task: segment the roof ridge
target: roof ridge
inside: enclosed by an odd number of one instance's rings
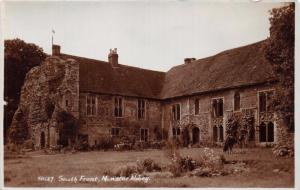
[[[61,53],[61,55],[65,56],[69,56],[81,59],[84,59],[92,61],[97,62],[108,64],[110,63],[108,61],[104,61],[91,58],[83,57],[69,54]],[[131,68],[136,69],[147,71],[155,72],[164,74],[167,72],[161,71],[160,71],[149,69],[142,68],[128,65],[122,64],[117,64],[123,67]]]
[[[74,58],[84,59],[96,62],[107,63],[107,64],[110,62],[95,59],[91,58],[83,57],[75,55],[63,53],[60,53],[60,55],[67,56],[76,57]]]
[[[218,56],[230,53],[231,52],[235,51],[239,49],[242,49],[253,46],[253,45],[257,45],[262,43],[266,41],[268,39],[263,39],[265,40],[261,40],[250,44],[245,44],[247,45],[237,47],[230,49],[224,50],[213,55],[212,55],[205,57],[197,59],[194,61],[188,64],[183,63],[178,65],[176,65],[170,68],[166,73],[175,68],[181,67],[187,65],[198,63],[201,63],[201,61],[210,60],[208,59],[213,59]]]

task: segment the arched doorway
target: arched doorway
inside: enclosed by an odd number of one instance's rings
[[[45,148],[45,134],[46,133],[42,132],[40,138],[40,145],[42,149]]]
[[[199,137],[200,131],[198,127],[194,127],[192,130],[193,144],[195,144],[199,143]]]

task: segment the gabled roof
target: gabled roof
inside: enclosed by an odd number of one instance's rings
[[[252,85],[275,80],[272,72],[272,68],[269,62],[264,58],[263,47],[264,40],[253,44],[229,50],[220,53],[214,56],[197,60],[191,63],[181,65],[174,67],[167,72],[166,75],[162,91],[160,97],[163,99],[189,95],[230,88]]]
[[[119,95],[157,99],[165,99],[202,93],[224,89],[251,85],[274,81],[271,65],[265,60],[262,48],[264,40],[253,44],[225,51],[213,56],[206,58],[197,60],[191,63],[176,66],[172,68],[167,72],[161,72],[143,69],[119,64],[117,68],[112,67],[108,62],[91,59],[64,54],[59,55],[63,58],[71,58],[77,60],[80,64],[80,78],[79,87],[80,91]]]
[[[74,59],[79,62],[79,79],[79,91],[90,92],[128,96],[149,98],[154,99],[159,99],[159,95],[161,91],[165,74],[164,72],[153,71],[129,66],[118,64],[118,67],[114,68],[108,62],[91,59],[70,55],[64,54],[59,55],[63,58],[70,58]]]

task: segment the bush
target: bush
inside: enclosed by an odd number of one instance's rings
[[[133,149],[136,150],[143,150],[149,148],[150,148],[150,143],[148,142],[140,141],[136,141],[134,145],[133,144]]]
[[[30,139],[29,139],[25,141],[23,145],[23,148],[30,149],[34,149],[34,144],[32,140]]]
[[[20,153],[21,150],[19,146],[13,143],[8,143],[10,144],[5,145],[5,149],[7,152],[11,152]]]
[[[135,164],[127,164],[125,165],[120,167],[114,170],[106,170],[104,173],[104,175],[112,176],[117,177],[129,177],[133,175],[134,174],[138,174],[142,172],[139,170],[137,165]]]
[[[150,147],[154,149],[163,149],[161,148],[165,146],[165,142],[163,141],[153,141],[155,142],[151,142]]]
[[[116,139],[108,136],[102,136],[99,140],[99,141],[95,147],[97,149],[101,149],[106,150],[113,149],[115,144],[118,144],[119,142],[120,141]]]
[[[123,151],[124,150],[131,150],[133,149],[134,139],[132,139],[127,136],[124,136],[120,138],[120,143],[115,144],[114,147],[115,150]]]
[[[75,150],[80,151],[89,151],[90,149],[89,145],[87,140],[80,140],[82,141],[78,141],[74,147]],[[61,151],[60,150],[62,149],[62,145],[54,147],[53,146],[53,150]]]
[[[178,177],[183,173],[194,170],[198,165],[196,161],[191,158],[190,156],[182,157],[178,155],[174,155],[174,158],[173,156],[170,166],[169,164],[169,169],[171,173],[172,173],[174,177]]]
[[[226,161],[224,156],[222,155],[218,155],[212,150],[214,149],[208,148],[204,148],[204,150],[202,154],[201,153],[197,159],[196,159],[199,165],[203,167],[207,167],[212,169],[214,170],[218,170],[223,168],[224,164]]]
[[[140,172],[141,171],[149,172],[158,171],[162,171],[162,170],[161,166],[160,166],[151,159],[150,158],[146,158],[148,159],[145,159],[141,164],[138,160],[137,164]]]

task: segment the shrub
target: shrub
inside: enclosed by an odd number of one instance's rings
[[[196,161],[194,160],[189,156],[182,157],[179,155],[174,155],[174,158],[173,156],[170,166],[169,164],[169,169],[171,173],[172,173],[174,177],[178,177],[183,173],[194,170],[197,166],[198,165]]]
[[[145,159],[141,164],[138,160],[137,164],[140,172],[141,171],[151,172],[156,171],[160,171],[162,170],[161,166],[154,162],[155,161],[149,158]]]
[[[32,140],[30,139],[29,139],[25,141],[23,145],[23,148],[30,149],[34,149],[34,144]]]
[[[208,148],[204,148],[203,154],[202,152],[197,159],[196,159],[199,165],[203,167],[207,167],[213,169],[213,170],[217,170],[222,169],[224,164],[226,161],[223,155],[218,155],[212,150],[214,149]]]
[[[80,151],[89,151],[90,149],[89,145],[87,140],[81,140],[79,141],[75,144],[74,149]],[[58,151],[60,151],[61,150],[63,146],[61,145],[59,146],[53,147],[53,150]]]
[[[109,170],[104,172],[105,175],[113,176],[118,177],[130,177],[131,175],[140,173],[140,172],[137,165],[135,164],[127,164],[125,165],[120,167],[113,171],[111,171]]]
[[[162,149],[163,146],[165,146],[165,142],[163,141],[153,141],[155,142],[151,142],[150,147],[154,149]]]
[[[13,143],[8,143],[10,144],[5,145],[5,150],[9,152],[14,152],[19,153],[20,151],[20,147],[17,145]]]
[[[124,136],[120,138],[120,142],[116,144],[114,144],[114,149],[117,150],[121,150],[119,151],[126,150],[131,150],[133,149],[133,145],[135,140],[134,139],[127,136]]]
[[[119,140],[118,139],[107,136],[102,136],[99,140],[99,141],[96,146],[96,149],[100,149],[107,150],[112,149],[115,147],[113,146],[119,143]]]
[[[176,140],[175,139],[171,139],[171,140],[166,141],[165,146],[165,150],[164,152],[166,157],[170,158],[168,159],[173,159],[174,156],[180,156],[179,153],[178,149],[179,147],[179,146]]]
[[[148,142],[140,141],[136,141],[134,145],[133,144],[133,149],[136,150],[143,150],[147,148],[150,148],[150,143]]]

